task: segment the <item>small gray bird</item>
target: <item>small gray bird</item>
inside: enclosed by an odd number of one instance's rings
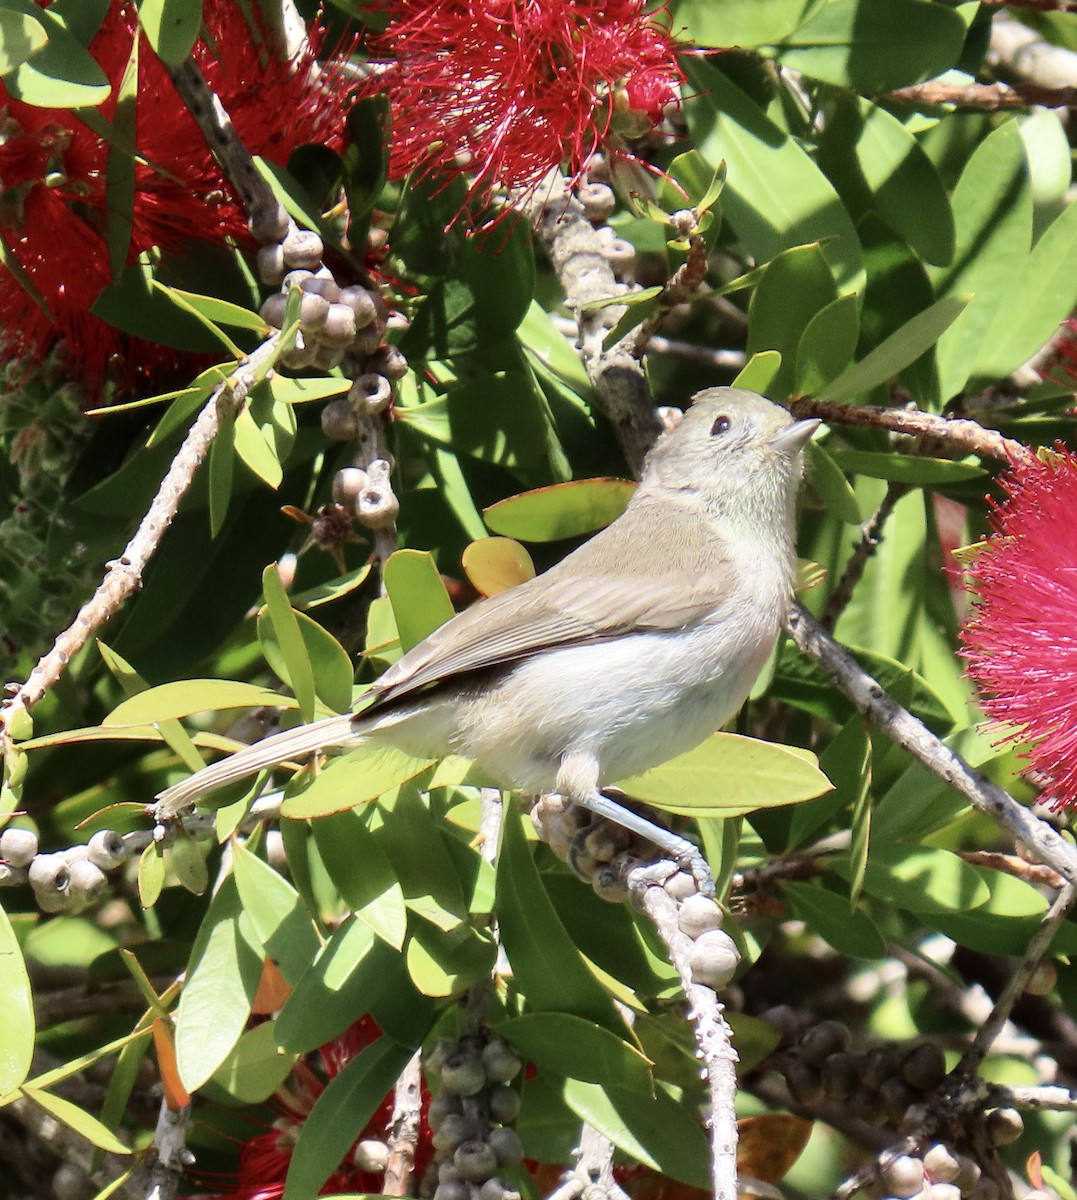
[[[792,596],[794,568],[794,509],[804,446],[820,422],[794,421],[784,409],[747,390],[714,387],[698,394],[678,427],[660,438],[645,461],[640,485],[620,518],[544,574],[459,613],[402,657],[367,692],[361,712],[328,718],[268,737],[161,792],[154,812],[159,819],[171,818],[207,792],[261,770],[318,751],[347,752],[369,739],[384,741],[419,757],[465,756],[503,787],[536,794],[556,792],[642,834],[679,859],[699,860],[692,844],[627,812],[600,793],[603,786],[630,778],[698,744],[736,714],[773,647]]]

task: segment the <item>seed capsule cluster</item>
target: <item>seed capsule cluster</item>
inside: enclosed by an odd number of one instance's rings
[[[559,796],[544,796],[532,807],[531,820],[539,836],[603,899],[616,904],[632,899],[626,878],[633,867],[653,856],[653,847],[621,826],[595,816],[590,811]],[[694,982],[718,990],[731,982],[739,963],[739,953],[733,939],[721,928],[724,913],[714,899],[701,894],[691,873],[677,870],[664,882],[665,891],[677,904],[678,928],[692,943],[688,961]],[[640,809],[652,823],[668,825],[668,816],[656,810]]]
[[[585,215],[597,232],[601,254],[606,260],[619,285],[619,290],[627,293],[634,288],[636,277],[636,250],[632,243],[618,235],[608,222],[616,207],[616,194],[602,176],[608,174],[607,166],[601,158],[592,159],[589,169],[590,178],[577,189],[577,196]],[[616,308],[608,308],[603,320],[612,327],[620,313]]]
[[[55,853],[39,853],[37,833],[23,828],[7,827],[0,835],[0,873],[7,873],[4,882],[29,882],[40,910],[48,913],[81,911],[100,899],[108,888],[107,873],[123,865],[128,857],[128,849],[122,837],[113,830],[101,830],[94,834],[88,843]]]
[[[825,1100],[842,1101],[851,1114],[869,1123],[911,1133],[922,1126],[929,1113],[928,1097],[941,1085],[947,1073],[943,1052],[935,1042],[886,1043],[853,1051],[849,1028],[835,1020],[817,1021],[785,1004],[763,1012],[762,1017],[780,1032],[780,1045],[766,1065],[780,1070],[794,1104],[808,1108]],[[971,1157],[939,1141],[930,1145],[922,1155],[906,1154],[883,1160],[873,1191],[877,1197],[901,1200],[919,1196],[934,1200],[1000,1200],[1000,1190]],[[1021,1115],[1014,1109],[997,1108],[982,1118],[973,1114],[968,1120],[982,1121],[988,1143],[997,1148],[1018,1139],[1023,1131]]]
[[[521,1138],[511,1126],[520,1111],[519,1093],[512,1085],[523,1064],[514,1050],[502,1040],[467,1035],[459,1040],[440,1039],[427,1059],[426,1070],[440,1078],[440,1086],[429,1107],[428,1117],[435,1154],[422,1191],[436,1200],[519,1200],[519,1190],[513,1181],[498,1174],[521,1164],[524,1152]]]

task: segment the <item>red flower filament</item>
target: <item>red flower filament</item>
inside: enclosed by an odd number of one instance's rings
[[[663,106],[675,100],[682,77],[668,31],[644,11],[643,0],[400,0],[389,7],[393,20],[374,48],[393,60],[386,72],[373,81],[388,91],[393,121],[390,173],[399,178],[414,170],[472,178],[470,193],[485,201],[495,187],[532,190],[551,169],[566,161],[571,176],[578,176],[590,158],[609,138],[617,112],[624,111],[653,125],[661,118]]]
[[[1018,727],[1011,737],[1026,737],[1032,744],[1026,755],[1043,785],[1042,799],[1056,808],[1077,806],[1077,454],[1062,450],[1047,462],[1031,460],[1017,464],[999,479],[1007,498],[991,512],[991,535],[969,571],[968,588],[978,600],[961,634],[970,674],[983,694],[983,708],[991,718]]]

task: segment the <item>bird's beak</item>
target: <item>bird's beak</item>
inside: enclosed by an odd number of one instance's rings
[[[769,445],[780,452],[789,453],[796,453],[804,447],[821,423],[819,419],[813,418],[794,422],[773,435],[768,440]]]

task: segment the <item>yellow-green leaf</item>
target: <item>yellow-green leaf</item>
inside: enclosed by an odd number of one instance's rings
[[[105,727],[154,724],[200,712],[252,707],[298,708],[297,701],[272,690],[243,682],[219,679],[197,679],[176,681],[151,688],[122,702],[101,722]]]
[[[602,529],[618,517],[628,504],[636,485],[630,481],[610,478],[599,478],[552,485],[521,494],[496,503],[485,509],[483,514],[488,526],[493,532],[524,541],[545,542],[580,536]]]
[[[728,817],[763,808],[797,803],[823,794],[832,787],[810,752],[720,731],[692,750],[641,775],[618,783],[630,796],[665,810],[698,817]]]

